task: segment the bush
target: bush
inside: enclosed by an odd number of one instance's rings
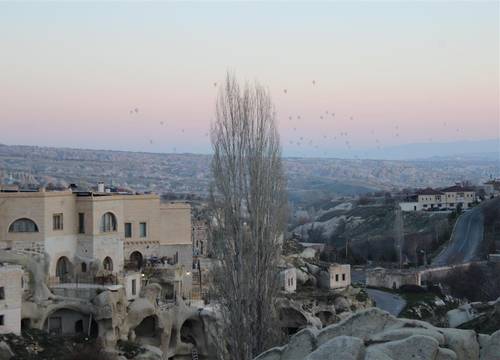
[[[364,302],[368,300],[368,294],[363,290],[362,290],[358,293],[357,293],[355,297],[358,302]]]
[[[144,352],[146,350],[139,345],[133,342],[129,341],[118,340],[117,345],[118,349],[124,353],[124,355],[127,359],[131,359]]]

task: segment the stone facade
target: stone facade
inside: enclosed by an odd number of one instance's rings
[[[20,334],[21,324],[21,308],[23,289],[23,271],[21,266],[2,264],[0,264],[0,333],[11,333]]]
[[[349,264],[333,264],[328,267],[329,279],[329,288],[334,289],[345,288],[351,285],[351,269]]]
[[[463,209],[469,208],[476,199],[475,191],[457,184],[457,185],[443,189],[437,190],[430,188],[420,190],[403,202],[399,204],[402,211],[442,210],[452,210],[459,206]]]
[[[286,268],[288,269],[283,269],[280,273],[281,290],[282,290],[288,293],[291,293],[296,291],[297,280],[296,269],[294,268]]]
[[[128,272],[124,278],[125,293],[127,298],[127,300],[131,301],[137,299],[139,296],[141,290],[142,278],[142,274],[139,272]]]
[[[38,191],[0,191],[0,248],[9,250],[42,254],[46,254],[48,261],[48,284],[94,281],[95,276],[106,276],[113,273],[117,278],[123,278],[123,274],[129,270],[126,265],[132,262],[141,265],[147,260],[161,257],[178,259],[179,266],[184,267],[183,296],[189,297],[191,286],[190,272],[192,265],[191,207],[185,203],[161,203],[159,196],[152,194],[112,193],[108,192],[46,191],[42,189]]]
[[[421,276],[420,272],[416,271],[410,271],[395,269],[391,269],[378,268],[371,270],[367,271],[366,278],[366,285],[370,287],[375,287],[393,289],[399,289],[403,285],[421,285]]]

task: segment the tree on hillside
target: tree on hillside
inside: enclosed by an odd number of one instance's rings
[[[220,265],[215,270],[213,286],[221,312],[222,328],[218,344],[220,358],[227,359],[249,360],[273,344],[276,339],[277,321],[276,305],[278,265],[281,244],[280,239],[284,231],[286,216],[285,180],[282,167],[280,141],[275,122],[275,113],[268,91],[259,84],[240,86],[234,77],[228,74],[225,82],[219,93],[216,104],[216,118],[211,130],[211,140],[214,153],[212,164],[214,187],[211,203],[217,235],[223,240],[219,242]]]

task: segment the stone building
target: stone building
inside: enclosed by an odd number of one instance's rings
[[[0,333],[11,333],[20,334],[21,326],[21,310],[23,287],[23,271],[21,266],[5,264],[0,264]]]
[[[370,287],[375,287],[393,289],[398,289],[404,285],[421,285],[421,276],[420,272],[408,270],[376,268],[371,270],[367,271],[366,276],[366,285]]]
[[[351,271],[350,264],[333,264],[328,267],[329,280],[328,284],[330,289],[334,289],[345,288],[351,285]]]
[[[190,205],[183,203],[162,203],[157,195],[106,191],[102,185],[99,191],[46,191],[42,188],[36,191],[0,190],[0,248],[20,252],[46,254],[48,261],[48,285],[64,283],[91,283],[101,279],[113,279],[115,283],[122,282],[126,273],[138,271],[150,263],[166,262],[170,265],[182,269],[182,296],[189,297],[191,286],[190,274],[192,263],[191,216]]]
[[[282,270],[281,270],[279,278],[280,280],[281,288],[284,292],[291,293],[296,291],[297,280],[296,269],[294,268],[287,268]]]
[[[438,190],[430,188],[422,189],[415,192],[414,194],[407,196],[405,200],[399,204],[403,212],[404,211],[441,210],[452,210],[460,206],[464,209],[471,207],[476,198],[475,192],[473,189],[457,184],[457,185]]]

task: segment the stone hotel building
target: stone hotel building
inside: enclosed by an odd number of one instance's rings
[[[165,262],[183,269],[182,286],[182,296],[189,297],[191,286],[190,272],[192,267],[191,210],[189,205],[184,203],[162,203],[158,195],[110,192],[101,183],[97,192],[71,190],[47,191],[42,188],[35,191],[20,191],[14,188],[0,188],[0,249],[21,252],[45,254],[48,263],[47,276],[49,284],[83,282],[93,282],[98,274],[114,275],[118,278],[128,270],[139,270],[150,260]]]

